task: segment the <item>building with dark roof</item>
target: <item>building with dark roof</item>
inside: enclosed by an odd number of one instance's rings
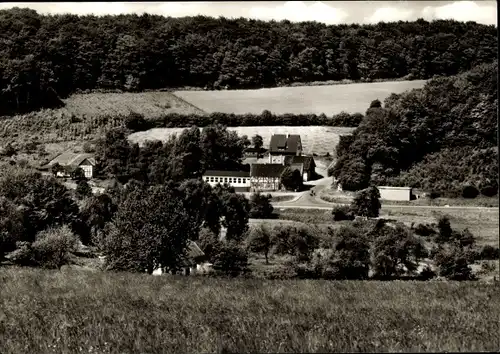
[[[281,175],[284,170],[286,166],[280,163],[278,164],[252,164],[250,172],[250,190],[254,192],[257,191],[270,191],[277,190],[281,189]]]
[[[284,156],[302,156],[302,147],[300,135],[288,134],[289,135],[281,134],[273,134],[271,137],[269,151],[269,163],[284,163]]]
[[[203,180],[212,186],[219,184],[227,184],[233,187],[235,191],[244,192],[248,192],[250,189],[250,171],[233,171],[211,170],[207,170],[203,176]]]
[[[315,171],[316,165],[313,156],[285,156],[284,164],[291,167],[293,169],[297,169],[300,171],[304,181],[310,181],[315,175]]]

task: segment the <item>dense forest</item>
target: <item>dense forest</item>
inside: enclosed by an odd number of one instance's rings
[[[292,23],[288,21],[268,22],[244,19],[209,18],[205,16],[174,18],[153,15],[87,16],[65,15],[47,16],[37,14],[35,10],[14,8],[0,11],[0,106],[3,114],[20,112],[60,104],[59,96],[63,98],[75,92],[97,89],[118,89],[128,91],[165,88],[194,87],[211,89],[271,87],[303,82],[350,79],[363,80],[406,78],[411,79],[427,79],[437,75],[449,76],[468,70],[479,64],[490,62],[497,57],[497,29],[493,26],[481,25],[473,22],[439,21],[428,22],[422,19],[412,22],[381,23],[374,25],[328,25],[312,22]]]
[[[342,137],[337,148],[338,161],[330,173],[334,175],[346,190],[358,190],[364,188],[370,184],[410,186],[436,192],[443,192],[456,196],[464,193],[471,197],[480,192],[485,195],[495,195],[498,189],[497,92],[497,79],[498,61],[488,64],[483,64],[467,72],[454,76],[431,79],[422,89],[415,89],[399,95],[393,94],[385,100],[383,108],[379,101],[372,102],[362,122],[351,136]]]

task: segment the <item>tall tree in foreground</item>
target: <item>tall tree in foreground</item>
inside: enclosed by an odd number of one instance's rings
[[[150,188],[132,190],[120,204],[111,224],[104,242],[104,252],[108,269],[142,272],[146,271],[150,274],[160,265],[165,271],[178,271],[179,263],[185,253],[188,240],[197,238],[197,228],[192,224],[192,220],[178,193],[170,188],[163,186],[155,186]]]

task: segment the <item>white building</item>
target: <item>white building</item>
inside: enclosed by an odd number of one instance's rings
[[[409,201],[411,200],[411,196],[412,188],[410,187],[399,187],[383,186],[379,186],[377,187],[380,193],[380,199],[384,200],[401,201]]]
[[[94,170],[96,163],[94,156],[91,154],[80,153],[64,152],[52,160],[46,165],[39,168],[42,170],[50,170],[55,164],[61,166],[61,170],[56,173],[57,177],[68,177],[71,171],[77,168],[81,168],[83,171],[86,178],[91,179],[94,174]]]
[[[250,172],[244,171],[231,171],[211,170],[207,170],[203,176],[203,180],[212,186],[216,186],[218,184],[227,184],[235,188],[235,191],[246,192],[250,191]]]

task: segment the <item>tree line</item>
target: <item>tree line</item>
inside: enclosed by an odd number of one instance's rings
[[[415,89],[399,95],[393,94],[385,100],[384,105],[378,100],[372,102],[363,120],[350,136],[342,136],[336,150],[338,160],[329,173],[334,176],[344,189],[353,191],[365,188],[372,183],[379,185],[409,186],[453,197],[459,196],[474,197],[481,193],[487,196],[495,196],[498,191],[497,90],[497,61],[489,64],[480,65],[472,70],[455,76],[431,79],[422,89]]]
[[[359,193],[349,208],[349,212],[362,217],[343,227],[324,230],[311,226],[278,225],[271,229],[265,226],[249,228],[249,217],[268,218],[273,212],[269,197],[254,193],[250,201],[227,185],[212,186],[199,179],[190,179],[158,185],[131,183],[109,187],[104,194],[89,195],[80,200],[56,179],[27,169],[11,167],[0,176],[0,261],[7,259],[17,265],[56,269],[73,262],[72,256],[82,252],[80,242],[96,250],[105,257],[104,269],[114,271],[145,272],[150,274],[159,267],[174,274],[182,268],[189,242],[196,241],[205,253],[206,260],[213,263],[215,274],[235,276],[249,274],[249,252],[264,254],[267,263],[270,257],[289,257],[290,261],[265,276],[271,278],[378,279],[392,279],[407,276],[425,280],[437,275],[430,267],[419,269],[420,260],[431,259],[440,276],[455,280],[475,280],[470,264],[479,259],[498,259],[498,249],[490,247],[477,250],[474,237],[468,230],[458,231],[452,229],[447,217],[440,218],[437,224],[406,227],[401,224],[391,225],[387,220],[375,219],[379,214],[380,206],[378,189],[371,187]],[[342,211],[337,208],[332,211],[334,222],[341,220]],[[219,237],[222,226],[226,229],[225,238]]]
[[[86,16],[68,15],[41,15],[30,9],[14,8],[0,11],[1,48],[0,53],[0,100],[3,113],[21,112],[62,103],[57,97],[65,97],[80,90],[115,89],[130,91],[165,88],[194,87],[210,89],[275,87],[300,82],[336,80],[369,80],[402,78],[415,79],[427,79],[437,75],[447,76],[468,70],[476,65],[494,60],[497,56],[497,31],[495,27],[470,22],[466,23],[448,20],[381,23],[373,25],[329,25],[313,22],[292,23],[286,20],[280,22],[243,19],[210,18],[205,16],[174,18],[152,15]]]
[[[169,128],[194,126],[203,127],[214,124],[221,124],[228,127],[247,126],[320,126],[347,127],[357,127],[361,122],[364,114],[358,113],[351,114],[346,112],[337,113],[328,118],[325,114],[297,114],[289,113],[277,115],[265,109],[261,114],[233,114],[217,112],[205,115],[170,113],[162,116],[145,119],[144,116],[138,113],[132,113],[128,116],[123,118],[126,127],[133,131],[142,131],[154,128],[161,128],[165,127]]]

